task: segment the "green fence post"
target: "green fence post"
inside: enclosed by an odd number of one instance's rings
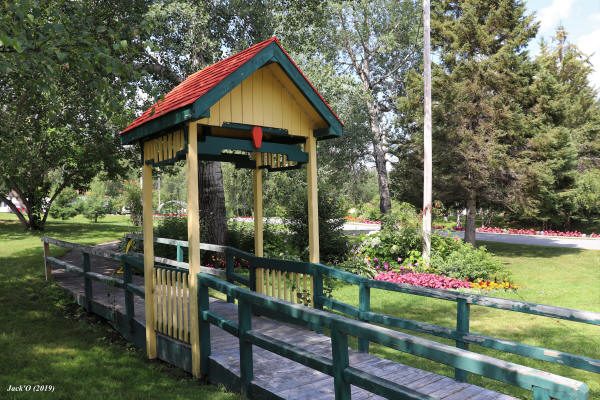
[[[253,379],[253,363],[252,344],[246,339],[246,333],[251,330],[252,306],[247,302],[240,299],[238,301],[238,318],[239,340],[240,362],[240,383],[242,396],[249,399],[251,382]]]
[[[250,290],[253,290],[251,291],[256,292],[256,267],[251,264],[249,264],[249,282]]]
[[[200,279],[198,290],[199,323],[200,337],[200,368],[202,377],[207,377],[209,372],[209,357],[211,353],[210,323],[202,317],[205,311],[209,312],[209,290],[208,286],[204,285]]]
[[[348,335],[341,331],[334,321],[331,326],[331,341],[332,351],[333,371],[335,395],[335,400],[347,400],[351,399],[351,385],[344,380],[344,370],[349,367],[348,340]]]
[[[134,299],[133,294],[129,289],[128,285],[132,283],[133,278],[132,269],[130,265],[124,260],[124,287],[125,305],[126,317],[130,333],[134,332],[133,331],[134,307]]]
[[[311,266],[313,274],[313,304],[315,309],[323,310],[323,275],[321,271],[317,267]]]
[[[184,258],[183,253],[183,249],[181,245],[179,244],[177,244],[176,249],[177,253],[176,254],[176,260],[179,262],[183,262]]]
[[[457,317],[456,330],[459,335],[465,335],[469,334],[470,305],[464,298],[457,298]],[[455,380],[462,382],[468,382],[468,374],[466,371],[456,368],[455,371]],[[461,349],[468,350],[469,346],[467,342],[460,340],[456,340],[456,347]]]
[[[546,389],[534,386],[533,389],[533,400],[552,400],[552,398],[550,395],[549,391]]]
[[[92,282],[88,275],[91,270],[91,264],[90,257],[89,253],[83,251],[82,253],[83,261],[84,281],[84,285],[85,307],[86,311],[91,312],[91,306],[93,298]]]
[[[360,310],[359,319],[362,321],[367,321],[366,316],[363,314],[370,311],[370,287],[364,282],[359,283],[359,312]],[[358,351],[368,353],[369,351],[369,341],[364,338],[358,338]]]
[[[234,267],[234,260],[232,255],[226,250],[225,254],[226,256],[226,270],[225,268],[227,282],[232,283],[234,283],[233,277]],[[230,303],[234,303],[234,299],[231,295],[227,295],[227,302]]]

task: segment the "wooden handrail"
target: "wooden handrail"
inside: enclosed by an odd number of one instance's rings
[[[335,377],[336,399],[349,399],[350,385],[355,385],[379,395],[404,395],[408,398],[421,399],[428,398],[403,386],[387,384],[364,372],[349,367],[347,335],[356,336],[404,352],[445,364],[466,371],[533,391],[536,398],[577,399],[588,399],[588,385],[578,381],[446,345],[342,316],[281,301],[249,290],[211,276],[199,274],[199,317],[204,324],[201,355],[206,358],[210,353],[210,330],[205,326],[209,324],[234,326],[233,322],[208,313],[208,289],[212,288],[238,300],[238,336],[242,347],[240,363],[242,386],[249,385],[252,378],[252,350],[246,344],[254,344]],[[331,329],[333,361],[309,352],[300,351],[292,346],[264,335],[251,331],[251,312],[266,313],[280,321],[298,324],[310,324]]]
[[[228,260],[234,256],[248,260],[251,275],[250,280],[233,272],[233,264],[226,263],[227,282],[240,283],[251,288],[253,282],[252,273],[257,268],[268,268],[282,271],[306,273],[313,276],[313,302],[316,308],[320,309],[324,307],[353,317],[365,322],[380,324],[387,327],[400,328],[454,340],[458,348],[467,349],[472,344],[523,356],[533,359],[565,365],[573,368],[600,373],[600,360],[578,355],[478,334],[469,331],[470,305],[486,307],[594,325],[600,325],[600,313],[553,306],[440,289],[426,288],[371,279],[318,263],[307,263],[259,257],[232,247],[201,244],[201,248],[224,253]],[[444,327],[373,312],[370,309],[370,289],[378,289],[440,299],[457,303],[457,319],[456,330]],[[359,286],[359,308],[323,295],[323,276]],[[173,241],[163,238],[155,238],[155,242],[186,247],[188,243],[184,241]],[[359,350],[368,352],[368,341],[363,339],[359,341]],[[467,381],[467,375],[458,369],[455,376],[458,380]]]

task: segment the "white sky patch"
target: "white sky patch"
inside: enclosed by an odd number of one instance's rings
[[[553,0],[550,5],[539,10],[538,15],[538,19],[541,23],[540,28],[540,34],[552,33],[563,20],[568,19],[571,13],[574,0]]]
[[[582,36],[578,37],[575,44],[577,45],[582,52],[590,56],[590,61],[594,67],[594,72],[591,74],[590,79],[591,83],[598,89],[600,89],[600,27],[590,33]]]
[[[600,23],[600,13],[594,13],[589,16],[590,21]]]

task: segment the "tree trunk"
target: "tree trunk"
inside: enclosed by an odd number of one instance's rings
[[[202,230],[201,235],[203,242],[221,245],[226,245],[227,235],[227,226],[225,202],[222,171],[220,162],[210,161],[200,163],[199,167],[200,195],[200,217]]]
[[[370,124],[372,133],[373,156],[374,156],[376,170],[378,178],[378,183],[380,198],[380,211],[384,214],[388,213],[391,209],[391,200],[388,179],[387,164],[385,156],[386,154],[384,147],[382,131],[380,125],[380,111],[373,102],[369,102],[368,107]]]
[[[475,219],[476,215],[476,193],[473,191],[469,191],[467,194],[466,205],[467,211],[465,228],[464,235],[464,241],[473,245],[475,245],[476,241],[476,223]]]
[[[27,220],[14,204],[13,202],[6,197],[0,195],[0,200],[6,204],[15,214],[26,229],[30,228],[29,224]]]

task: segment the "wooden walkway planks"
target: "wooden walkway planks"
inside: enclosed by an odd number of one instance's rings
[[[472,385],[458,382],[450,378],[394,362],[371,355],[350,350],[350,366],[356,367],[380,377],[405,386],[438,399],[451,400],[507,400],[515,398]],[[300,364],[253,345],[254,369],[254,384],[276,396],[285,399],[334,399],[333,378]],[[330,338],[301,327],[272,320],[265,317],[252,317],[252,329],[265,335],[294,344],[323,357],[331,358],[331,347]],[[239,360],[239,345],[238,338],[211,324],[211,333],[212,361],[239,377],[240,373]],[[116,311],[124,314],[125,310],[123,290],[93,281],[94,300]],[[69,291],[75,296],[84,296],[84,287],[82,277],[60,270],[54,270],[53,276],[57,283]],[[217,314],[237,323],[237,306],[217,299],[211,299],[210,309]],[[91,260],[92,271],[108,275],[114,274],[118,266],[116,262],[93,256]],[[135,319],[145,326],[144,301],[135,295]],[[382,398],[362,389],[352,386],[352,399],[361,400]],[[81,254],[73,250],[63,258],[77,266],[81,263]],[[143,278],[134,275],[134,283],[143,286]]]

